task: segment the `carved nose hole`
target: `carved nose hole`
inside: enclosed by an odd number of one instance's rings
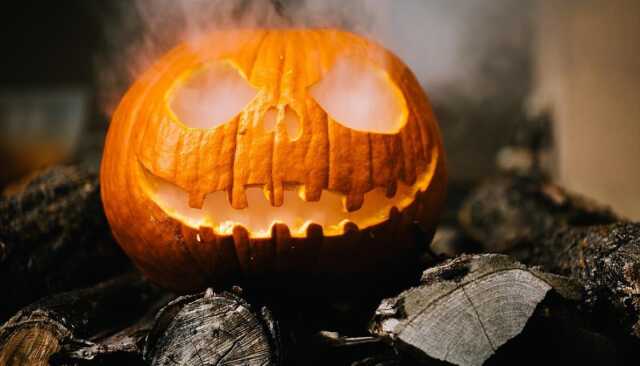
[[[283,122],[286,126],[287,134],[290,140],[295,140],[299,138],[301,132],[300,129],[300,122],[298,116],[292,109],[287,106],[285,109],[285,112]]]
[[[278,112],[276,108],[272,107],[267,110],[267,111],[264,116],[263,121],[263,127],[266,132],[269,132],[274,130],[277,122],[277,118]]]
[[[270,132],[274,130],[279,120],[283,124],[287,132],[288,139],[294,141],[299,138],[301,133],[300,128],[300,121],[298,115],[294,110],[287,106],[284,108],[284,112],[279,112],[275,107],[269,108],[265,114],[263,120],[263,127],[266,132]],[[283,113],[283,115],[279,114]]]

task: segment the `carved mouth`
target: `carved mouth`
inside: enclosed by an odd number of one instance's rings
[[[287,185],[284,194],[284,203],[280,206],[272,206],[261,187],[246,187],[248,207],[244,209],[236,209],[232,208],[226,191],[218,191],[207,194],[201,209],[189,206],[189,193],[178,186],[156,176],[140,163],[143,189],[151,200],[161,208],[165,214],[192,228],[207,227],[211,228],[219,235],[231,235],[235,226],[244,226],[253,238],[271,237],[271,227],[276,223],[284,223],[289,229],[292,237],[305,237],[308,226],[313,223],[320,225],[325,236],[343,235],[347,223],[352,223],[361,228],[366,228],[387,220],[394,207],[401,211],[412,203],[418,193],[425,190],[429,183],[432,174],[429,170],[419,176],[414,185],[410,186],[399,181],[394,197],[387,197],[383,188],[376,188],[366,193],[360,209],[350,212],[346,208],[346,195],[327,190],[322,191],[321,198],[317,201],[308,201],[304,200],[304,185]]]

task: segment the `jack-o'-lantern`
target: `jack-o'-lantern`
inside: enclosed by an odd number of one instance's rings
[[[413,74],[397,57],[374,42],[348,32],[326,29],[276,29],[262,30],[216,31],[198,41],[180,45],[158,60],[127,92],[113,115],[106,142],[101,170],[102,196],[105,210],[116,240],[144,273],[156,282],[174,290],[192,290],[228,279],[274,273],[321,273],[344,274],[369,271],[406,253],[418,244],[413,225],[420,225],[429,241],[444,201],[446,181],[441,140],[431,106]]]

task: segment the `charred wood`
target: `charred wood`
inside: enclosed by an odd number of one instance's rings
[[[640,224],[621,221],[608,209],[571,194],[552,184],[528,178],[515,178],[503,177],[482,185],[470,196],[461,212],[460,219],[462,228],[481,243],[484,249],[508,253],[526,264],[539,265],[546,271],[572,277],[585,287],[584,309],[590,311],[597,328],[608,334],[632,335],[640,339]]]
[[[549,233],[544,237],[533,242],[521,241],[512,251],[515,256],[526,262],[543,266],[547,270],[567,275],[579,280],[585,287],[584,305],[594,314],[594,319],[605,332],[612,334],[618,333],[627,334],[640,338],[640,223],[619,222],[615,224],[585,227],[559,229]]]
[[[0,198],[0,292],[4,295],[0,305],[0,320],[4,320],[21,307],[41,297],[55,293],[89,286],[116,274],[124,272],[130,267],[129,262],[112,239],[109,227],[102,209],[97,175],[75,166],[49,168],[24,184],[13,193]]]
[[[278,365],[280,361],[280,350],[278,326],[267,308],[255,309],[239,296],[227,292],[215,293],[210,289],[201,294],[185,296],[176,299],[160,310],[148,335],[144,349],[144,358],[152,365]]]
[[[49,358],[68,344],[87,344],[89,339],[101,333],[109,333],[139,318],[147,309],[159,293],[158,289],[147,282],[137,274],[127,274],[99,284],[94,287],[57,294],[38,301],[21,310],[0,328],[0,365],[49,365]]]
[[[461,365],[495,364],[521,362],[521,357],[532,344],[540,344],[551,349],[563,350],[565,356],[575,360],[585,359],[588,363],[600,359],[617,365],[615,347],[608,339],[582,327],[582,319],[576,315],[575,306],[581,300],[581,288],[576,282],[568,278],[547,273],[527,267],[504,255],[487,255],[470,256],[465,255],[425,271],[419,286],[407,290],[395,297],[384,300],[377,309],[370,329],[373,334],[383,337],[397,348],[400,353],[410,354],[427,364],[439,364],[436,360]],[[550,354],[530,355],[526,356],[543,362],[558,361],[557,357]],[[585,344],[599,344],[599,352],[584,351]],[[567,342],[566,337],[571,337],[571,342]]]

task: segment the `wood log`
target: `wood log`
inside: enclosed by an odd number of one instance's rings
[[[614,224],[597,226],[559,229],[550,232],[545,236],[534,241],[521,241],[512,250],[513,255],[528,263],[540,265],[547,270],[573,277],[581,282],[585,288],[584,304],[593,314],[594,320],[603,331],[609,334],[629,334],[640,339],[640,223],[620,222]]]
[[[506,253],[521,239],[529,240],[542,236],[559,227],[582,226],[613,223],[620,220],[611,210],[584,197],[573,194],[550,182],[535,177],[506,175],[494,178],[480,185],[468,196],[459,212],[459,224],[466,234],[481,244],[485,252]]]
[[[325,298],[313,299],[304,299],[275,295],[269,302],[274,306],[280,306],[277,325],[266,310],[259,312],[238,297],[239,290],[235,288],[233,293],[209,293],[186,296],[175,300],[162,309],[155,318],[147,316],[135,324],[107,337],[94,339],[90,342],[71,342],[64,346],[54,360],[62,364],[94,365],[115,364],[160,364],[176,362],[200,365],[200,358],[206,363],[210,356],[213,364],[252,364],[257,360],[250,357],[238,359],[240,354],[258,352],[261,347],[268,350],[270,364],[285,362],[281,350],[286,349],[286,364],[297,365],[400,365],[402,359],[392,347],[366,332],[366,319],[374,308],[367,305],[365,311],[361,304],[343,303],[332,308]],[[363,331],[357,336],[345,336],[332,331],[314,331],[321,325],[330,327],[355,328]],[[237,339],[239,348],[224,358],[220,355]],[[265,300],[266,295],[253,293],[251,303],[257,303]],[[228,309],[237,309],[238,302],[244,316],[240,317]],[[256,342],[248,352],[246,343],[252,339]],[[285,329],[286,337],[282,337],[277,329]],[[213,302],[204,301],[206,296],[213,297]],[[146,363],[141,359],[146,348]],[[168,350],[173,351],[171,359],[167,358]]]
[[[333,293],[321,292],[313,296],[308,295],[310,289],[294,291],[289,290],[247,291],[255,299],[250,301],[268,304],[278,322],[280,330],[282,347],[284,351],[287,365],[342,365],[346,366],[359,362],[380,362],[384,364],[397,360],[395,350],[384,342],[368,333],[367,326],[370,319],[381,298],[380,291],[372,291],[365,293],[356,287],[349,296],[342,291]],[[413,282],[405,281],[405,287],[418,282],[419,276]],[[398,289],[385,296],[396,294],[402,289]],[[342,288],[345,284],[336,284]]]
[[[132,321],[144,313],[154,298],[161,292],[144,280],[136,273],[121,276],[86,289],[72,291],[55,295],[38,301],[21,310],[0,328],[0,365],[14,366],[23,365],[49,365],[49,358],[67,343],[86,343],[89,338],[101,332],[108,332]]]
[[[225,292],[217,294],[210,289],[203,293],[181,297],[171,302],[160,311],[148,336],[144,350],[144,358],[152,365],[276,365],[280,363],[278,327],[269,310],[264,306],[257,312],[243,299],[231,293]]]
[[[567,278],[546,273],[525,266],[504,255],[465,255],[425,271],[420,285],[405,291],[395,297],[384,300],[377,309],[369,330],[374,334],[386,338],[400,350],[417,355],[419,359],[436,359],[459,365],[481,365],[508,341],[521,333],[538,306],[551,290],[563,299],[574,302],[581,298],[580,286]]]
[[[71,341],[62,345],[61,349],[50,358],[51,365],[88,365],[92,366],[99,365],[127,365],[131,366],[138,365],[142,366],[147,364],[142,357],[142,350],[144,346],[144,341],[153,324],[153,317],[144,316],[141,320],[130,326],[114,334],[102,339],[92,341],[80,340]]]
[[[628,333],[640,339],[640,224],[621,221],[608,209],[593,203],[584,198],[570,194],[552,184],[529,178],[503,177],[481,185],[469,198],[461,211],[460,220],[462,228],[481,243],[485,250],[506,252],[526,264],[542,266],[545,271],[569,276],[579,281],[586,289],[583,306],[591,312],[596,329],[611,335]]]
[[[0,321],[5,320],[20,308],[37,299],[50,294],[89,286],[112,276],[130,269],[129,261],[112,239],[109,227],[102,209],[97,175],[75,166],[49,168],[24,184],[12,194],[0,197],[0,291],[4,299],[0,303]]]
[[[482,252],[477,242],[468,237],[457,225],[445,225],[441,224],[437,229],[429,249],[430,249],[429,257],[434,258],[439,258],[440,260],[454,258],[462,254],[477,253]],[[430,262],[425,261],[425,266],[422,268],[426,268],[434,265],[433,260]]]
[[[281,362],[278,326],[267,308],[263,306],[258,313],[244,300],[237,295],[226,292],[218,294],[209,289],[203,293],[183,296],[171,301],[159,310],[152,308],[147,315],[134,324],[114,334],[92,342],[69,342],[56,357],[54,361],[64,364],[97,365],[108,364],[173,365],[276,365]]]
[[[143,351],[146,339],[154,324],[155,316],[161,308],[176,296],[168,293],[164,293],[154,300],[144,315],[134,323],[114,333],[98,334],[89,340],[81,339],[73,339],[63,344],[61,349],[49,359],[53,365],[148,365],[143,359]]]

